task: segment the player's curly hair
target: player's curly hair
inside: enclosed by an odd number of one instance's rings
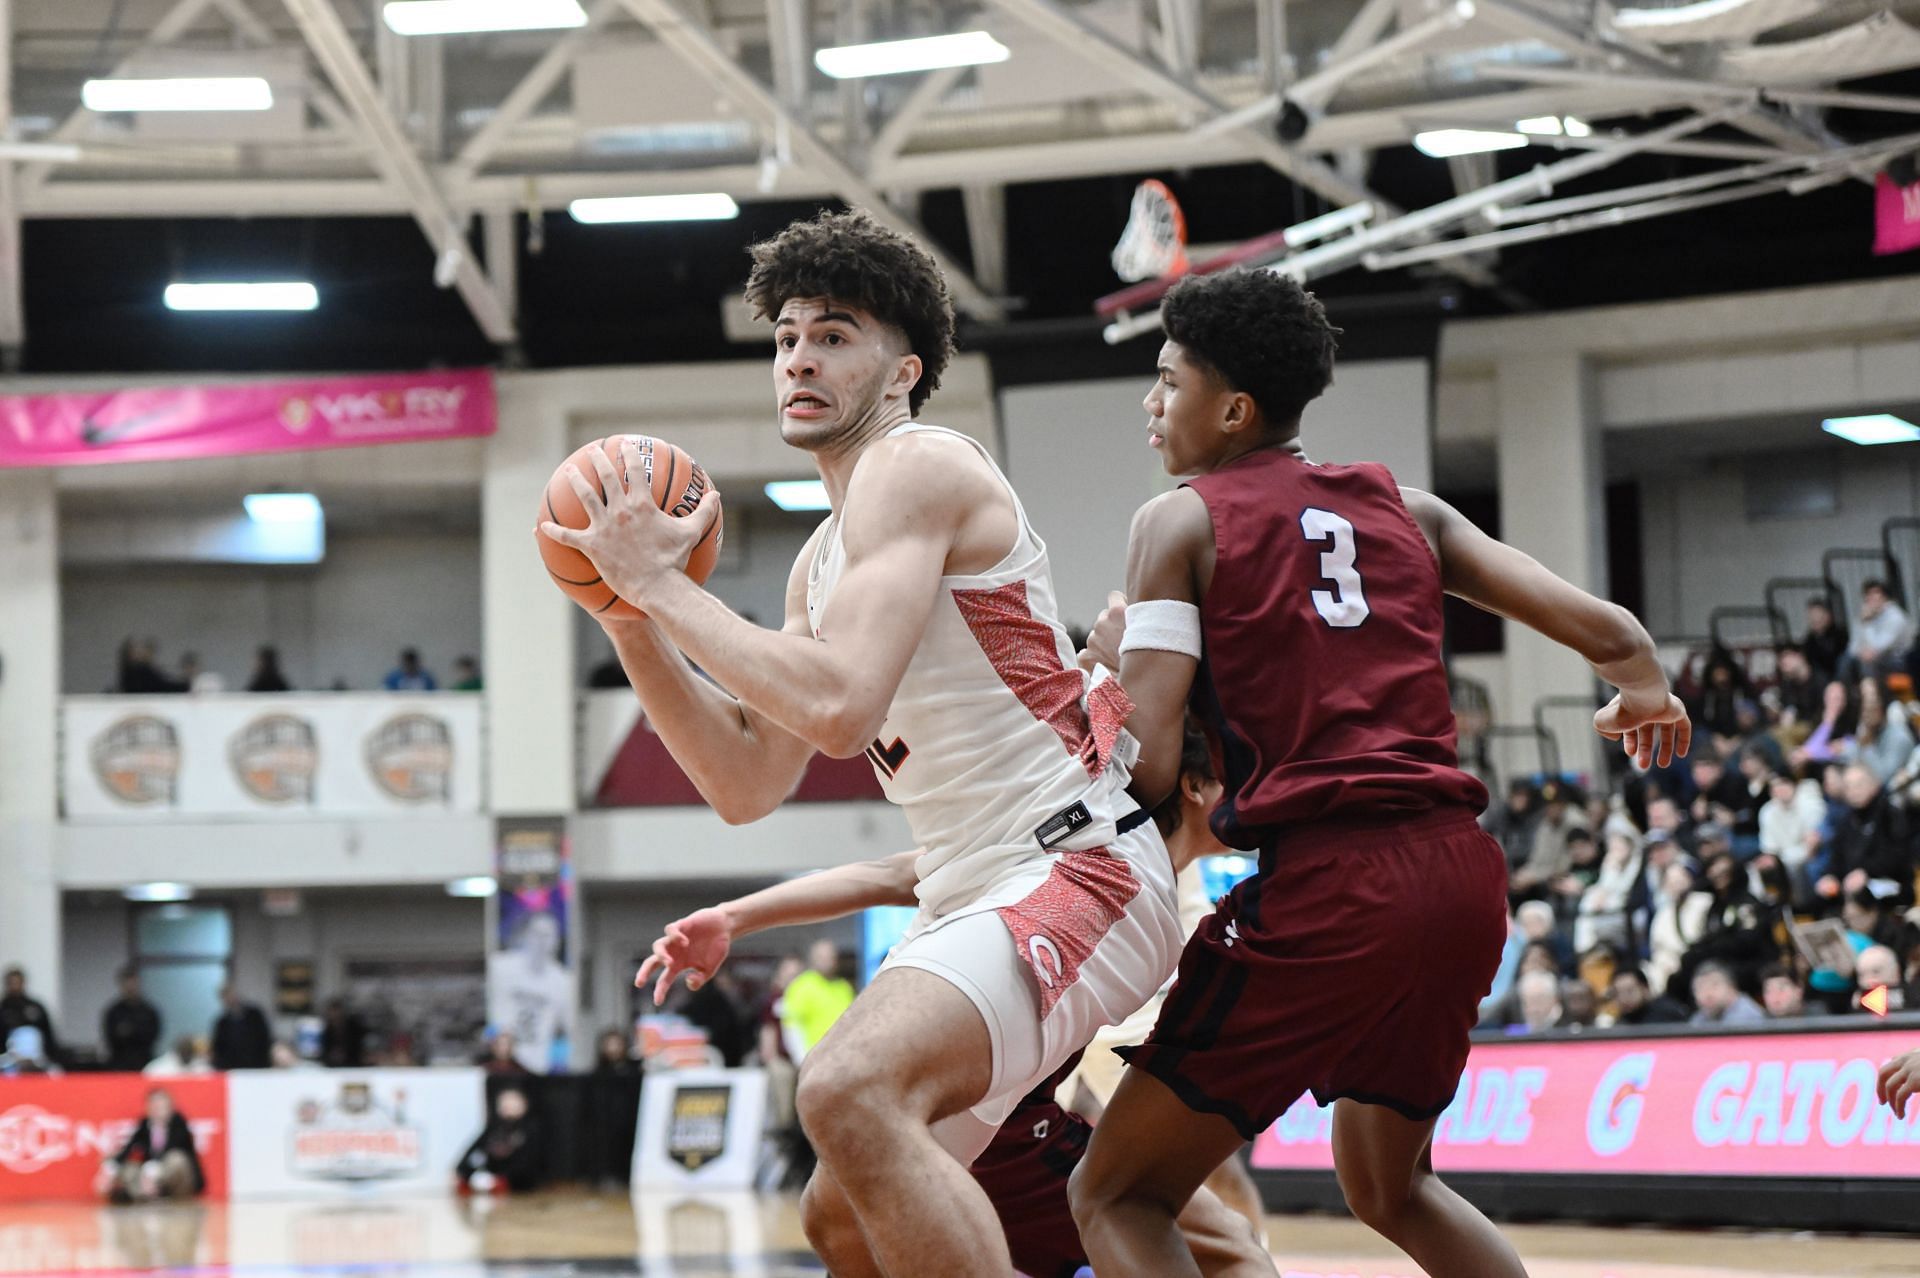
[[[1209,741],[1198,721],[1189,714],[1184,725],[1179,773],[1174,790],[1150,813],[1163,837],[1170,835],[1181,827],[1183,790],[1178,782],[1190,778],[1200,782],[1209,782],[1217,779]]]
[[[826,212],[809,221],[796,222],[781,233],[748,249],[753,261],[744,296],[758,318],[773,320],[792,297],[827,297],[859,307],[904,333],[910,350],[922,360],[923,373],[909,394],[909,409],[914,417],[935,389],[954,349],[955,316],[947,283],[931,255],[912,240],[880,224],[866,211],[857,208],[842,212]]]
[[[1214,370],[1231,389],[1251,395],[1271,429],[1280,430],[1296,425],[1307,404],[1322,394],[1332,381],[1336,339],[1342,331],[1328,322],[1322,303],[1293,279],[1270,270],[1240,270],[1184,278],[1170,290],[1162,302],[1162,319],[1168,337],[1185,347],[1188,354]]]

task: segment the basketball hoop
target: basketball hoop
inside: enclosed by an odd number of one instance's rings
[[[1187,270],[1186,228],[1181,207],[1170,189],[1161,181],[1150,179],[1139,184],[1133,195],[1128,222],[1111,255],[1112,265],[1120,278],[1131,283],[1182,274]]]

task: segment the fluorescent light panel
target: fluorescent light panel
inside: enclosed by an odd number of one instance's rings
[[[231,111],[266,111],[273,106],[272,90],[267,80],[257,77],[205,77],[199,78],[127,79],[97,79],[85,81],[82,95],[84,107],[94,112]]]
[[[311,524],[320,522],[323,517],[322,507],[317,497],[310,493],[257,493],[244,496],[243,504],[249,518],[255,523],[270,524]]]
[[[1882,413],[1867,415],[1832,418],[1823,421],[1822,428],[1825,432],[1859,445],[1877,445],[1920,441],[1920,427],[1893,414]]]
[[[493,896],[497,890],[497,881],[489,876],[471,876],[453,879],[446,884],[446,892],[451,896],[465,898],[484,898]]]
[[[1586,123],[1574,117],[1562,117],[1544,116],[1525,119],[1518,122],[1515,128],[1522,134],[1538,136],[1564,136],[1576,138],[1591,137],[1592,130]]]
[[[587,16],[576,0],[394,0],[383,7],[383,20],[390,30],[404,36],[439,35],[499,31],[575,28],[586,25]]]
[[[131,902],[152,903],[177,902],[191,899],[195,892],[190,885],[178,882],[156,881],[132,884],[123,889],[123,898]]]
[[[1010,57],[1010,50],[985,31],[971,31],[956,34],[820,49],[814,55],[815,66],[823,73],[835,79],[848,79],[1004,62]]]
[[[1416,133],[1412,140],[1415,148],[1432,158],[1442,158],[1520,148],[1528,145],[1527,139],[1522,133],[1512,132],[1460,129],[1445,129]]]
[[[312,311],[318,306],[318,291],[312,283],[295,281],[223,282],[174,283],[167,286],[164,295],[165,306],[174,311]]]
[[[818,480],[769,482],[765,486],[766,495],[780,508],[787,511],[816,511],[832,509],[823,481]]]
[[[573,200],[568,211],[577,222],[592,224],[726,220],[737,217],[740,208],[731,197],[723,193],[589,198]]]

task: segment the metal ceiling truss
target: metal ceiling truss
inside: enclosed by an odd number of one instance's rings
[[[98,118],[45,86],[80,63],[70,32],[107,19],[110,1],[57,0],[0,0],[9,81],[0,116],[0,349],[19,346],[19,218],[408,214],[426,234],[437,279],[458,291],[490,341],[516,342],[513,217],[590,196],[722,190],[741,200],[833,197],[861,205],[938,253],[962,308],[988,323],[1007,316],[1005,186],[1053,178],[1262,163],[1336,207],[1372,204],[1373,222],[1285,259],[1312,272],[1419,264],[1489,290],[1501,285],[1487,254],[1504,246],[1871,174],[1915,139],[1890,127],[1878,141],[1840,140],[1823,123],[1833,110],[1920,116],[1920,97],[1849,91],[1844,73],[1821,78],[1817,59],[1866,19],[1897,48],[1920,22],[1920,0],[1864,5],[1760,0],[1681,13],[1682,6],[1506,0],[990,0],[983,12],[856,0],[583,0],[589,23],[578,30],[406,41],[380,28],[372,0],[178,0],[145,27],[123,25],[96,71],[133,75],[152,58],[220,47],[306,52],[305,117],[297,138],[147,138],[125,118]],[[573,92],[585,53],[611,47],[608,37],[656,41],[713,86],[730,115],[711,122],[712,144],[600,151]],[[1464,194],[1425,210],[1404,211],[1369,186],[1370,154],[1436,128],[1512,129],[1520,119],[1573,116],[1592,123],[1592,135],[1534,138],[1564,154],[1526,178],[1500,181],[1485,157],[1453,165]],[[815,48],[833,40],[927,34],[967,25],[995,31],[1014,51],[1009,67],[833,85],[813,70]],[[1719,171],[1548,202],[1552,186],[1645,152],[1722,163]],[[919,191],[961,190],[973,270],[964,270],[914,219]],[[1738,53],[1755,48],[1808,50],[1790,86],[1732,84]],[[700,125],[711,104],[688,103],[689,120],[634,120],[641,130]],[[1251,41],[1208,40],[1209,22],[1238,22]],[[1647,117],[1679,113],[1680,124],[1650,129]],[[28,153],[41,142],[78,149]]]

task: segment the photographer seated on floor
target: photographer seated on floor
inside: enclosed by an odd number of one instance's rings
[[[103,1162],[96,1181],[96,1191],[120,1204],[198,1196],[204,1189],[206,1181],[187,1121],[177,1110],[169,1092],[156,1087],[148,1093],[145,1116],[120,1152],[112,1159]]]

